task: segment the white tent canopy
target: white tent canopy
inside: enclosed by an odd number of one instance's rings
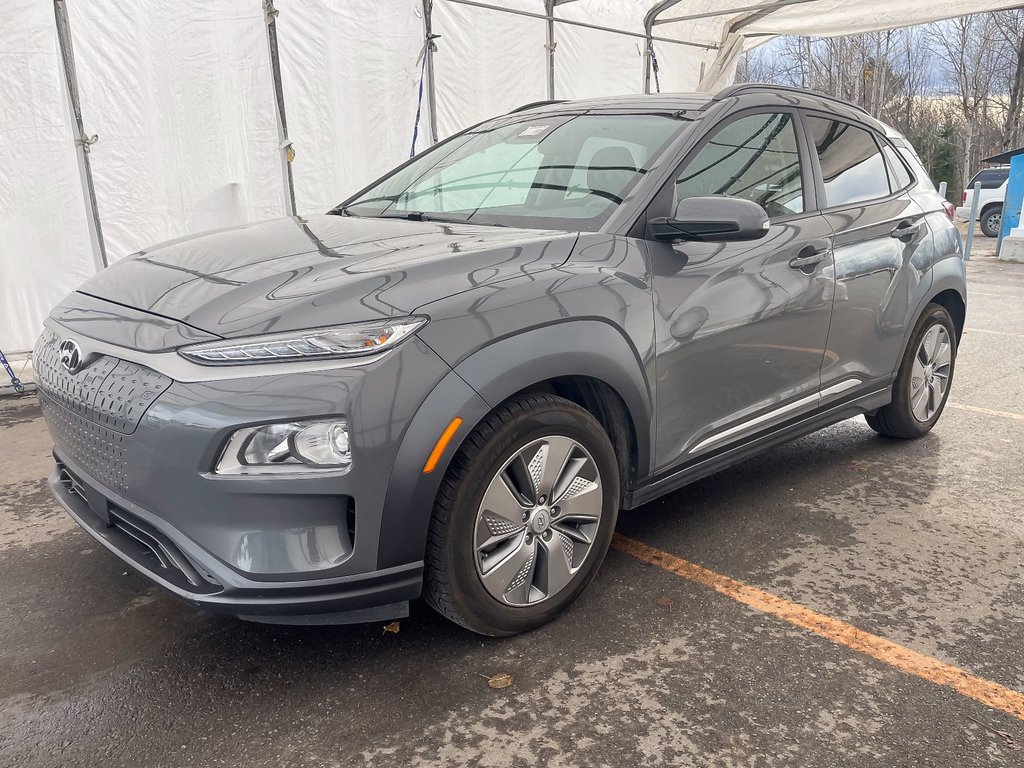
[[[264,218],[325,210],[408,156],[415,138],[417,151],[472,123],[532,101],[651,91],[714,90],[730,82],[741,50],[780,34],[839,35],[921,23],[962,14],[1015,6],[1020,0],[761,0],[276,0],[212,0],[134,0],[130,3],[11,0],[0,25],[0,347],[8,353],[29,350],[49,309],[102,265],[156,242],[192,232]]]

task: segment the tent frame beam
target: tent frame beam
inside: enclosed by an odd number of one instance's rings
[[[647,34],[585,22],[568,19],[560,18],[552,14],[531,12],[518,9],[512,9],[474,0],[448,0],[448,2],[461,4],[531,18],[550,21],[556,24],[561,24],[617,34],[641,39],[648,38]],[[696,43],[690,41],[654,36],[654,40],[667,43],[710,50],[717,50],[720,46],[712,44]]]
[[[698,20],[736,13],[751,12],[769,12],[795,5],[805,3],[815,2],[819,0],[777,0],[773,2],[758,4],[751,4],[718,11],[711,11],[681,16],[655,19],[654,26],[678,22]]]
[[[95,264],[97,271],[106,268],[109,264],[106,252],[91,166],[90,155],[90,146],[99,140],[97,135],[89,136],[85,131],[76,71],[69,19],[65,0],[54,0],[55,22],[62,62],[62,72],[67,100],[73,121],[74,138],[84,201],[88,210],[87,225]]]
[[[279,143],[278,147],[280,155],[281,169],[285,195],[285,212],[287,216],[295,216],[296,210],[294,180],[291,162],[294,157],[294,149],[288,133],[276,24],[276,20],[279,12],[274,5],[274,0],[263,0],[263,6],[275,101],[275,112]]]
[[[434,63],[435,39],[440,36],[433,33],[432,20],[433,0],[422,0],[424,31],[424,45],[423,49],[424,63],[424,72],[428,109],[428,120],[429,140],[431,145],[438,143],[438,132],[436,86]]]
[[[778,10],[800,4],[816,2],[818,0],[776,0],[760,4],[751,4],[718,10],[664,18],[659,18],[663,13],[680,4],[684,0],[659,0],[648,11],[644,18],[644,26],[647,43],[644,54],[644,66],[643,93],[649,94],[654,51],[653,42],[661,39],[653,35],[654,27],[664,24],[684,22],[747,13],[751,14],[744,18],[738,19],[729,25],[726,37],[731,34],[737,34],[739,30],[756,20],[760,20]],[[722,57],[723,45],[717,45],[718,57]],[[702,62],[700,80],[704,79],[705,66]]]

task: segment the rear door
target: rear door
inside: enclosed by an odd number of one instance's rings
[[[768,211],[772,225],[764,238],[750,242],[673,244],[648,240],[655,303],[657,390],[657,469],[667,469],[726,449],[729,445],[813,410],[817,406],[821,364],[828,332],[832,299],[831,228],[825,218],[814,211],[814,181],[808,165],[809,151],[795,110],[761,108],[736,114],[713,127],[681,165],[651,207],[648,218],[670,214],[682,198],[716,194],[754,200]]]
[[[833,230],[835,293],[830,330],[822,368],[822,404],[886,387],[901,355],[907,322],[913,322],[911,303],[919,283],[925,279],[931,236],[924,212],[910,196],[912,176],[895,151],[884,138],[865,127],[824,114],[806,114],[804,121],[813,153],[818,198],[823,214]]]

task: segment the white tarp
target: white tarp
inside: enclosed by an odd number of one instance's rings
[[[289,134],[296,152],[293,168],[297,213],[323,212],[409,156],[420,74],[419,54],[423,45],[422,4],[416,0],[375,0],[371,3],[341,2],[334,0],[304,0],[300,2],[279,2],[280,15],[277,26]],[[418,149],[430,146],[422,119]],[[263,83],[269,94],[273,91],[269,74]]]
[[[108,257],[111,263],[145,246],[190,232],[281,215],[284,196],[276,148],[278,143],[268,49],[261,6],[247,0],[178,0],[171,4],[158,0],[135,0],[131,3],[105,3],[100,13],[96,3],[69,3],[70,22],[86,129],[101,138],[91,149],[93,175]]]
[[[287,211],[263,0],[142,0],[114,3],[68,1],[85,129],[101,139],[90,148],[96,194],[108,255],[112,261],[160,240],[215,227],[282,215]],[[276,0],[281,73],[290,137],[296,152],[292,168],[298,213],[324,211],[409,156],[418,105],[421,109],[417,150],[430,146],[428,99],[420,96],[424,37],[424,0]],[[92,273],[94,266],[84,195],[56,37],[53,3],[48,0],[12,0],[4,8],[0,31],[0,347],[8,353],[29,350],[50,307]],[[809,0],[756,15],[748,11],[655,26],[654,36],[703,44],[702,48],[654,40],[661,92],[714,89],[730,82],[741,49],[778,34],[841,35],[1014,6],[1019,0],[908,0]],[[526,17],[448,0],[432,0],[438,137],[443,138],[472,123],[547,96],[547,21]],[[643,86],[644,16],[656,0],[573,0],[555,5],[556,18],[626,30],[628,35],[559,23],[555,25],[555,96],[564,99],[640,92]],[[684,0],[661,13],[661,19],[752,6],[755,0]],[[490,4],[543,16],[545,0],[490,0]]]
[[[33,0],[16,0],[5,7],[0,28],[0,349],[11,351],[28,349],[37,335],[46,310],[93,273],[95,267],[89,244],[86,213],[72,136],[71,119],[65,95],[52,6]]]

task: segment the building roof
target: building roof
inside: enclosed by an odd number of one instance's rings
[[[1019,148],[986,158],[982,162],[989,164],[997,164],[1001,165],[1010,163],[1011,158],[1018,155],[1024,154],[1024,147]]]

